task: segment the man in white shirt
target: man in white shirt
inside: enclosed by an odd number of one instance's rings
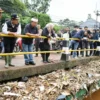
[[[19,23],[19,18],[17,14],[12,14],[11,16],[11,20],[5,23],[2,29],[2,32],[5,34],[11,35],[15,37],[4,37],[4,48],[5,50],[4,49],[5,53],[12,53],[13,52],[16,41],[17,38],[15,36],[19,34],[21,34],[21,25]],[[11,61],[12,57],[10,56],[6,56],[5,59],[5,68],[8,68],[9,66],[13,67],[15,66],[11,64]]]

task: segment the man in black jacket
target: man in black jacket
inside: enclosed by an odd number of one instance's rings
[[[89,31],[87,26],[85,26],[84,29],[84,33],[82,43],[83,49],[88,49],[89,43],[88,38],[89,40],[89,35],[91,34],[90,29]],[[89,54],[88,56],[88,51],[86,51],[86,55],[88,58]],[[84,52],[83,51],[82,56],[84,56]]]
[[[14,36],[15,37],[4,37],[4,52],[7,53],[12,53],[13,52],[16,41],[17,38],[15,36],[21,33],[21,25],[19,23],[19,18],[17,14],[12,14],[11,16],[11,20],[6,22],[3,27],[2,30],[3,33],[6,34]],[[5,59],[5,68],[8,68],[9,66],[13,67],[15,66],[11,64],[11,61],[12,57],[10,56],[6,56]]]

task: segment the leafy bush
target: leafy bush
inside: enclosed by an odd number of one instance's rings
[[[5,23],[5,21],[10,20],[10,15],[6,13],[3,13],[1,21],[1,24]]]
[[[30,11],[28,16],[23,16],[20,14],[19,13],[20,19],[20,20],[22,28],[22,33],[23,31],[23,30],[26,24],[30,23],[30,21],[32,17],[38,18],[39,22],[39,24],[40,24],[42,28],[46,26],[45,25],[51,21],[51,18],[46,14],[38,13]],[[6,19],[10,19],[10,14],[4,13],[3,14],[1,22],[3,24],[4,23]]]
[[[59,31],[63,28],[61,26],[57,25],[56,26],[55,24],[54,29],[57,34],[58,32]]]
[[[32,17],[34,17],[39,19],[39,23],[43,29],[43,26],[44,28],[46,24],[50,22],[51,22],[51,20],[50,16],[46,14],[38,13],[30,11],[31,18]]]

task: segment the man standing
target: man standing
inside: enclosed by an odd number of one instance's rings
[[[78,40],[71,40],[69,44],[69,48],[73,48],[71,47],[74,46],[74,50],[78,50],[77,49],[79,45],[79,43],[82,38],[82,34],[79,28],[79,26],[76,26],[76,32],[74,36],[71,38],[80,39]],[[73,58],[77,58],[77,52],[75,51],[73,51]]]
[[[87,26],[85,26],[84,29],[84,33],[82,43],[83,49],[88,49],[89,43],[88,38],[89,40],[89,35],[91,34],[90,29],[89,31]],[[90,56],[88,55],[88,51],[86,51],[86,57]],[[84,56],[85,51],[84,53],[83,51],[82,56]]]
[[[36,52],[40,51],[39,50],[40,38],[36,38],[35,40],[35,44]],[[39,35],[41,36],[42,32],[41,26],[39,25],[37,25]],[[37,53],[35,57],[38,57],[38,55]]]
[[[17,38],[15,36],[19,34],[21,34],[21,25],[19,23],[19,18],[17,14],[12,14],[11,16],[11,20],[6,22],[3,27],[2,30],[3,33],[6,34],[14,36],[15,37],[4,37],[4,52],[7,53],[12,53],[13,52],[16,41]],[[11,64],[11,61],[12,57],[10,56],[6,56],[5,59],[5,68],[8,68],[9,66],[13,67],[15,66]]]
[[[24,29],[24,35],[27,35],[31,37],[31,36],[35,36],[38,37],[39,36],[38,33],[37,22],[38,24],[38,19],[34,18],[32,18],[31,21],[31,23],[26,25]],[[22,40],[23,48],[23,52],[33,52],[33,38],[23,38]],[[25,65],[35,65],[33,58],[33,55],[31,54],[25,54],[24,57],[25,61]]]

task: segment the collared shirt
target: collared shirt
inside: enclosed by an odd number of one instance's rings
[[[38,28],[36,27],[32,27],[31,24],[27,24],[24,29],[24,35],[26,35],[26,33],[34,34],[38,34]],[[33,42],[33,38],[23,38],[22,41],[24,44],[32,44]]]
[[[27,24],[24,29],[24,34],[28,33],[33,34],[38,34],[38,30],[37,27],[32,27],[31,24]]]
[[[8,34],[9,33],[7,25],[7,24],[6,22],[3,26],[2,31],[4,34]],[[21,34],[21,26],[20,23],[17,29],[17,30],[18,31],[13,33],[20,34]],[[12,26],[13,27],[14,27],[13,23]]]

